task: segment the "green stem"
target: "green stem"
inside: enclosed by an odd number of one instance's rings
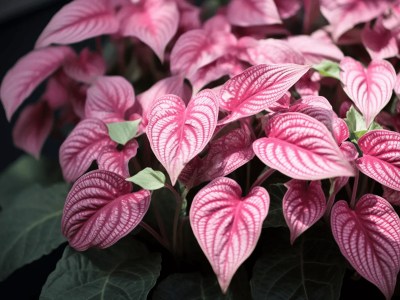
[[[258,177],[251,187],[250,189],[251,191],[254,187],[259,186],[275,172],[275,169],[270,169],[272,168],[268,169]]]
[[[359,175],[360,175],[358,170],[357,169],[353,185],[352,196],[351,195],[351,200],[350,204],[351,208],[354,208],[356,203],[356,197],[358,186],[359,179]]]
[[[173,224],[173,231],[172,246],[172,250],[174,254],[177,254],[177,244],[178,228],[180,213],[182,206],[183,199],[182,198],[179,194],[172,186],[167,183],[165,185],[166,189],[167,188],[173,193],[176,199],[176,207],[174,215]]]
[[[152,202],[153,212],[154,214],[157,222],[158,228],[159,226],[160,233],[163,239],[168,245],[168,249],[170,248],[170,244],[168,240],[168,235],[166,231],[165,224],[161,216],[157,205],[155,201],[153,204]]]

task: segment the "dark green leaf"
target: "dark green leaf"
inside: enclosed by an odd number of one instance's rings
[[[155,284],[161,269],[161,258],[159,254],[155,253],[149,253],[146,249],[143,244],[132,240],[124,239],[107,249],[90,249],[84,252],[78,252],[69,247],[67,247],[61,259],[58,263],[54,272],[50,274],[42,290],[41,299],[73,300],[88,299],[130,299],[137,300],[146,299],[149,292]]]
[[[153,300],[176,300],[180,299],[191,300],[222,300],[234,299],[229,291],[227,295],[223,295],[215,276],[204,278],[200,273],[189,273],[187,274],[172,274],[160,283],[156,289],[153,296]]]
[[[282,208],[282,202],[286,189],[283,184],[272,184],[267,187],[267,190],[270,196],[270,205],[268,214],[263,224],[263,228],[274,227],[287,227],[286,222],[283,215]]]
[[[151,168],[147,167],[139,172],[135,175],[131,177],[126,179],[126,180],[134,183],[147,190],[156,190],[161,188],[164,187],[166,179],[165,175],[160,171],[156,171]]]
[[[0,280],[5,278],[18,268],[39,258],[44,255],[49,253],[66,240],[62,235],[60,226],[63,207],[68,188],[66,184],[59,184],[49,188],[45,188],[38,186],[33,186],[25,190],[16,197],[0,214],[0,239],[1,243],[0,252]]]
[[[340,80],[340,68],[338,63],[332,61],[326,60],[324,60],[318,64],[314,65],[313,64],[313,69],[319,72],[322,76],[334,78]]]
[[[280,299],[284,300],[317,299],[332,300],[339,299],[343,277],[345,270],[345,262],[332,239],[330,234],[322,228],[315,226],[305,234],[291,247],[289,240],[289,232],[286,230],[275,230],[271,236],[265,236],[265,245],[264,252],[260,259],[256,262],[253,272],[251,283],[253,299]]]
[[[107,124],[108,129],[110,137],[112,140],[120,144],[124,145],[130,140],[136,136],[141,119],[138,120],[128,121],[111,123]]]

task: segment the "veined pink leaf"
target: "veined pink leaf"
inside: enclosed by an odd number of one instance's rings
[[[72,79],[70,79],[63,71],[58,71],[47,80],[46,85],[45,91],[41,98],[46,101],[52,110],[55,110],[61,108],[69,102],[70,94],[69,87],[72,83],[71,84]]]
[[[38,160],[42,148],[51,130],[53,123],[53,112],[47,103],[41,100],[40,102],[26,106],[19,116],[14,126],[12,134],[15,146],[34,156]]]
[[[397,31],[399,29],[400,23],[400,3],[396,1],[394,1],[390,7],[388,11],[383,14],[383,18],[382,22],[384,27],[389,30]]]
[[[193,187],[203,182],[212,180],[218,177],[226,176],[249,161],[254,157],[254,153],[252,147],[253,140],[250,132],[247,126],[243,126],[229,132],[225,135],[217,139],[210,142],[207,154],[203,159],[199,160],[194,159],[188,163],[181,173],[180,179],[187,183],[192,182]]]
[[[152,149],[155,155],[165,168],[169,174],[172,184],[174,185],[180,173],[186,164],[194,157],[203,150],[211,138],[217,124],[218,112],[218,103],[215,96],[211,90],[204,90],[192,98],[188,104],[187,109],[181,98],[175,95],[166,95],[158,99],[152,107],[148,115],[148,124],[146,132]]]
[[[77,180],[68,194],[64,208],[62,220],[62,232],[67,238],[71,246],[80,252],[92,247],[105,248],[111,246],[134,229],[140,222],[149,208],[151,195],[149,191],[145,190],[141,190],[137,192],[131,193],[132,187],[131,183],[127,182],[124,177],[108,171],[100,170],[96,170],[86,174]]]
[[[122,36],[131,36],[136,37],[150,47],[154,51],[162,62],[164,58],[164,51],[168,43],[175,34],[178,28],[179,18],[179,14],[176,3],[172,1],[146,0],[134,4],[123,6],[118,13],[118,17],[121,23],[120,32]]]
[[[87,170],[93,161],[97,159],[102,149],[108,146],[112,146],[116,147],[116,143],[110,139],[106,125],[101,120],[95,119],[85,119],[76,126],[60,147],[59,159],[65,180],[71,182],[75,180]]]
[[[397,97],[400,99],[400,73],[398,73],[396,77],[396,83],[395,81],[394,91]],[[396,108],[397,112],[400,113],[400,100],[398,100]]]
[[[35,47],[40,48],[53,44],[69,44],[79,42],[87,39],[105,34],[111,34],[117,32],[119,25],[117,20],[115,17],[113,8],[109,4],[107,0],[75,0],[65,6],[55,14],[49,23],[38,38]]]
[[[200,8],[196,6],[191,4],[185,0],[176,0],[177,5],[179,13],[179,29],[183,32],[185,32],[189,30],[196,29],[201,27],[201,23],[200,16],[201,10]]]
[[[378,1],[372,0],[320,0],[320,8],[323,15],[333,27],[333,39],[338,40],[340,36],[348,30],[352,28],[357,24],[371,20],[383,13],[389,6],[390,0],[382,0]]]
[[[298,92],[300,96],[318,96],[321,84],[320,85],[321,76],[319,73],[313,70],[309,70],[308,72],[299,79],[295,85],[295,88],[297,92]]]
[[[178,96],[185,100],[190,99],[191,93],[190,88],[184,83],[184,79],[182,75],[177,75],[162,79],[155,83],[151,88],[137,96],[137,100],[135,106],[141,110],[142,116],[141,126],[147,126],[147,115],[150,109],[156,100],[161,97],[167,94],[173,94]]]
[[[390,188],[400,191],[400,133],[386,130],[373,130],[362,136],[358,141],[358,145],[363,153],[362,157],[357,159],[356,163],[359,170],[368,176],[382,184]]]
[[[387,201],[393,205],[400,206],[400,191],[394,190],[395,189],[391,189],[385,186],[382,186],[383,190],[383,194],[382,197],[387,200]]]
[[[106,70],[106,66],[103,57],[99,54],[95,52],[91,52],[88,48],[83,49],[77,58],[72,59],[66,62],[63,69],[68,76],[77,81],[90,84],[98,77],[104,74]]]
[[[36,50],[29,53],[17,61],[17,62],[6,74],[2,82],[0,90],[0,96],[6,112],[7,119],[10,120],[13,114],[26,98],[30,96],[34,89],[61,66],[67,59],[76,55],[70,47],[49,47],[42,49]]]
[[[239,54],[239,58],[253,65],[264,64],[280,64],[287,63],[300,64],[304,64],[304,58],[302,54],[293,47],[286,41],[272,38],[266,39],[262,39],[258,40],[251,37],[244,37],[239,40],[240,46],[246,49]]]
[[[230,23],[234,25],[243,26],[268,25],[273,24],[277,24],[282,23],[279,14],[278,10],[273,0],[233,0],[228,4],[227,11],[227,16]]]
[[[100,153],[97,159],[97,162],[100,170],[104,170],[112,172],[120,175],[124,177],[124,178],[129,177],[129,166],[128,164],[130,159],[136,156],[138,147],[139,146],[136,140],[131,140],[122,147],[121,151],[114,146],[108,146],[103,148]]]
[[[294,64],[280,64],[278,65],[258,65],[249,68],[242,73],[234,77],[226,82],[220,92],[220,107],[225,110],[231,113],[230,115],[221,121],[221,125],[238,119],[256,114],[280,99],[299,78],[307,72],[309,66],[298,65]]]
[[[322,189],[320,181],[311,181],[309,184],[307,181],[292,179],[284,185],[288,188],[283,198],[282,204],[283,214],[290,231],[290,238],[291,244],[305,231],[318,221],[324,214],[326,209],[326,201],[324,193]]]
[[[333,120],[332,129],[333,127],[333,134],[336,140],[338,145],[342,144],[343,142],[349,138],[350,134],[348,127],[345,121],[342,119],[338,117],[335,117]]]
[[[135,97],[133,87],[125,78],[118,76],[104,76],[98,78],[94,84],[87,90],[87,98],[85,108],[85,112],[86,118],[96,118],[101,120],[106,123],[124,121],[126,116],[128,109],[134,105]]]
[[[274,0],[276,6],[278,10],[279,14],[282,19],[286,19],[291,17],[293,16],[300,10],[302,2],[301,0],[295,0],[291,1],[283,0]]]
[[[340,144],[340,149],[343,154],[348,161],[352,161],[356,160],[359,156],[358,150],[352,142],[345,141]]]
[[[265,129],[267,137],[256,140],[253,144],[253,149],[258,158],[264,163],[270,167],[276,169],[282,173],[295,179],[306,180],[316,180],[340,176],[354,176],[354,169],[342,154],[332,135],[326,127],[322,123],[311,117],[301,113],[293,112],[274,115],[270,119]]]
[[[171,58],[171,71],[175,74],[181,74],[187,77],[192,75],[200,68],[212,62],[226,54],[228,48],[235,44],[236,40],[235,36],[225,30],[224,21],[220,19],[215,20],[216,16],[205,24],[205,29],[197,29],[186,32],[179,37],[172,50],[170,60]],[[214,23],[218,20],[221,24],[222,28],[217,27],[211,30],[211,26],[207,26],[210,22]]]
[[[396,37],[388,30],[383,26],[381,17],[375,23],[374,27],[372,29],[370,24],[366,24],[362,32],[361,38],[364,45],[367,51],[372,59],[384,59],[396,56],[399,51],[397,44]]]
[[[194,198],[190,211],[190,221],[194,234],[202,249],[209,261],[218,279],[221,289],[225,293],[235,272],[239,267],[250,255],[254,249],[261,233],[262,224],[268,213],[270,200],[268,192],[262,187],[254,187],[247,196],[242,197],[242,192],[240,186],[233,180],[225,177],[221,177],[214,180],[209,184],[200,190]]]
[[[305,64],[317,64],[324,60],[329,60],[339,62],[344,57],[342,52],[333,42],[321,39],[318,39],[312,36],[304,35],[298,35],[287,38],[289,45],[301,52],[305,59]]]
[[[331,225],[333,235],[342,253],[359,274],[379,288],[388,300],[390,299],[394,291],[397,275],[400,269],[400,221],[397,214],[389,203],[384,199],[378,196],[370,194],[366,194],[360,198],[354,210],[348,207],[348,203],[342,200],[337,202],[333,207],[331,214]]]
[[[395,84],[396,76],[395,70],[389,62],[382,60],[375,60],[370,63],[367,69],[366,69],[358,62],[352,58],[346,56],[340,63],[341,72],[340,73],[340,78],[344,86],[344,89],[347,94],[364,116],[368,128],[376,116],[386,105],[389,101]]]

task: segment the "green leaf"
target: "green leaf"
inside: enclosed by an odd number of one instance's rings
[[[157,253],[149,253],[142,243],[129,239],[124,239],[107,249],[90,249],[84,252],[78,252],[68,246],[65,250],[63,256],[57,264],[55,271],[50,274],[42,290],[41,299],[74,300],[87,299],[130,299],[137,300],[146,299],[149,292],[155,284],[161,269],[161,256]]]
[[[107,124],[109,134],[111,139],[116,142],[122,145],[124,145],[130,140],[136,136],[141,119],[137,120],[120,122],[116,122]]]
[[[175,300],[179,299],[192,300],[196,300],[200,299],[205,300],[224,300],[233,299],[233,297],[229,290],[227,295],[223,295],[215,276],[203,278],[200,273],[189,273],[185,274],[172,274],[162,281],[154,291],[153,300]]]
[[[304,234],[301,237],[293,246],[289,245],[289,231],[280,229],[269,230],[270,236],[265,235],[265,242],[264,253],[254,266],[251,287],[253,299],[274,299],[301,300],[315,299],[334,300],[339,299],[346,264],[331,236],[329,232],[320,227],[316,228],[315,226]]]
[[[147,190],[156,190],[161,188],[164,187],[166,179],[165,175],[160,171],[156,171],[151,168],[147,167],[139,172],[135,175],[125,180],[130,181],[138,185]]]
[[[364,117],[356,110],[354,106],[351,106],[349,110],[347,111],[345,120],[350,132],[350,139],[355,142],[360,138],[366,133],[369,131],[382,128],[378,123],[374,122],[372,122],[370,126],[367,128]]]
[[[267,187],[267,190],[270,196],[270,205],[268,214],[263,224],[263,228],[274,227],[287,227],[286,222],[283,215],[282,206],[282,202],[286,189],[283,184],[272,184]]]
[[[45,188],[38,186],[33,186],[25,190],[11,203],[0,213],[0,240],[2,245],[0,248],[0,281],[22,266],[35,260],[57,248],[65,239],[61,233],[60,225],[64,202],[69,187],[65,184],[58,184],[49,188]]]
[[[340,68],[338,63],[328,60],[324,60],[318,64],[314,65],[313,66],[312,68],[319,72],[322,76],[334,78],[340,80]]]
[[[33,184],[38,184],[48,186],[57,182],[62,181],[62,177],[58,162],[45,159],[36,160],[36,159],[28,155],[24,155],[11,164],[7,169],[0,174],[0,205],[4,208],[11,204],[16,196],[25,188]]]

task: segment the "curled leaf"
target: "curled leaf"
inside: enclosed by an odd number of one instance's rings
[[[166,178],[164,174],[160,171],[156,171],[151,168],[145,168],[132,177],[125,179],[138,185],[147,190],[154,190],[159,189],[165,186]]]

